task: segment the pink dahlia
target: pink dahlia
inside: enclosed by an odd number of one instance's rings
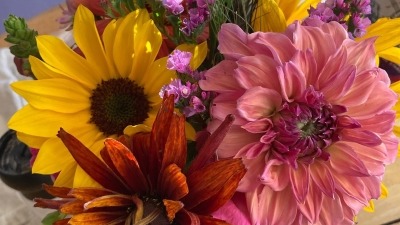
[[[374,38],[357,43],[349,38],[345,29],[338,22],[331,22],[318,27],[309,27],[294,23],[283,33],[258,33],[247,34],[234,24],[224,24],[218,37],[220,42],[219,49],[225,59],[206,73],[206,80],[199,82],[203,90],[216,92],[218,96],[214,99],[211,111],[213,119],[208,128],[211,132],[222,122],[226,115],[234,114],[236,118],[235,122],[218,151],[219,158],[242,157],[248,170],[238,189],[238,195],[245,196],[236,198],[227,207],[239,209],[243,204],[247,206],[250,222],[246,222],[246,216],[242,215],[243,221],[231,216],[233,224],[353,224],[353,218],[363,206],[367,205],[370,199],[377,199],[380,195],[380,183],[385,170],[385,166],[395,160],[398,142],[392,131],[395,119],[395,112],[391,109],[396,102],[397,96],[389,87],[390,81],[385,71],[378,68],[375,63]]]

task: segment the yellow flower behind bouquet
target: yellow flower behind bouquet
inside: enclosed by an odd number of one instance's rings
[[[37,36],[38,48],[43,61],[33,57],[29,58],[32,70],[38,80],[20,81],[12,84],[12,89],[27,100],[28,104],[16,113],[9,122],[10,129],[16,130],[19,138],[29,146],[35,148],[40,149],[32,169],[33,173],[52,174],[60,172],[55,182],[56,186],[78,187],[95,185],[95,181],[90,178],[77,164],[56,134],[61,127],[77,137],[97,155],[104,146],[103,140],[107,137],[115,137],[123,133],[124,129],[128,125],[137,132],[150,130],[159,109],[162,99],[159,95],[160,88],[176,77],[175,71],[171,71],[166,68],[167,57],[156,59],[159,50],[162,42],[162,36],[146,10],[137,10],[120,19],[111,21],[105,29],[101,40],[96,28],[93,14],[83,6],[79,6],[74,19],[74,37],[77,45],[83,54],[82,56],[75,52],[61,40],[53,36]],[[200,59],[206,57],[201,54],[193,54],[193,59],[199,65]],[[192,51],[201,52],[196,47],[192,47]]]

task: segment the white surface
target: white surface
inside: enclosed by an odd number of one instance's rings
[[[0,180],[0,225],[40,225],[43,217],[53,210],[47,210],[33,207],[33,202],[27,199],[20,193],[10,188]],[[10,117],[20,108],[25,104],[24,100],[12,91],[10,87],[10,83],[23,79],[29,79],[19,74],[13,62],[13,57],[7,48],[0,48],[0,136],[4,134],[8,130],[7,123]]]

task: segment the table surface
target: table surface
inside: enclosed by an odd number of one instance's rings
[[[387,187],[389,192],[389,197],[375,202],[375,212],[373,213],[361,212],[358,216],[358,225],[378,225],[394,221],[400,218],[400,178],[399,174],[400,168],[400,159],[395,163],[388,166],[384,179],[384,183]],[[0,224],[8,224],[9,218],[18,216],[19,219],[14,221],[13,225],[32,225],[39,224],[39,218],[49,211],[38,209],[32,207],[32,202],[26,199],[20,194],[10,189],[5,185],[0,182],[0,200],[3,202],[0,205]],[[31,19],[27,22],[30,27],[37,30],[41,34],[53,34],[60,31],[56,20],[61,14],[61,9],[58,7],[54,7]],[[9,44],[4,41],[5,33],[0,36],[0,48],[9,46]],[[400,223],[390,223],[393,224],[400,224]],[[3,204],[5,202],[8,204]]]

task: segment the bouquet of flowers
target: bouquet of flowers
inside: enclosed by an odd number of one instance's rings
[[[12,17],[4,23],[9,34],[6,40],[14,44],[11,49],[23,73],[33,79],[12,83],[12,89],[26,100],[27,104],[10,119],[9,127],[17,132],[18,138],[29,146],[34,154],[32,172],[54,176],[54,185],[44,185],[44,189],[56,198],[50,199],[36,198],[34,206],[55,209],[43,220],[45,224],[250,224],[354,224],[357,212],[373,209],[373,200],[386,195],[386,189],[382,183],[385,167],[395,161],[398,151],[397,127],[395,127],[399,84],[392,83],[387,72],[378,65],[383,59],[400,65],[399,43],[400,19],[381,18],[375,21],[369,19],[371,8],[369,0],[286,1],[268,0],[68,0],[60,21],[66,29],[73,31],[74,45],[69,45],[55,36],[38,34],[28,28],[22,18]]]

